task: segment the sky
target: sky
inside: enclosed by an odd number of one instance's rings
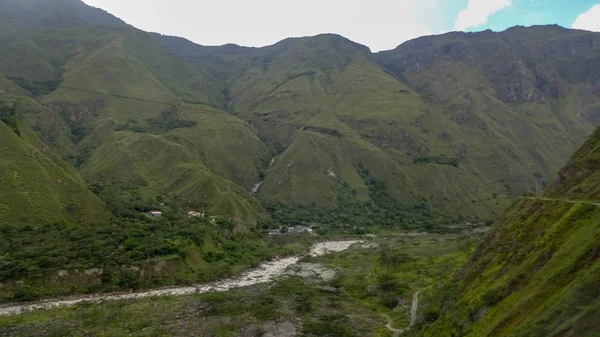
[[[273,44],[288,37],[310,36],[325,33],[336,33],[369,47],[374,51],[389,50],[410,39],[425,35],[439,34],[451,31],[478,31],[489,29],[500,31],[515,25],[559,24],[564,27],[600,31],[600,0],[305,0],[299,1],[279,0],[83,0],[89,5],[101,8],[142,30],[183,37],[203,45],[218,45],[233,43],[245,46],[264,46]]]

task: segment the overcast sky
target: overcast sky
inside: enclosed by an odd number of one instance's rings
[[[455,30],[477,31],[486,29],[503,30],[514,25],[553,24],[590,30],[600,31],[600,0],[351,0],[211,0],[84,0],[87,4],[104,9],[127,22],[143,30],[184,37],[202,45],[219,45],[231,43],[247,46],[261,46],[270,45],[288,37],[308,36],[323,33],[336,33],[368,46],[375,51],[392,49],[401,43],[412,38]]]

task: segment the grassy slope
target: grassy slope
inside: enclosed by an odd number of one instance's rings
[[[453,217],[491,218],[527,187],[537,173],[548,179],[597,122],[597,84],[600,75],[593,66],[598,61],[593,46],[598,37],[594,34],[548,27],[516,28],[503,33],[454,34],[416,39],[390,52],[374,55],[366,48],[334,34],[287,40],[266,48],[246,48],[237,46],[201,47],[177,38],[156,36],[138,31],[115,18],[75,0],[31,1],[3,3],[0,43],[0,73],[49,83],[24,86],[45,108],[31,102],[23,106],[21,116],[56,153],[78,165],[97,166],[87,160],[99,157],[95,149],[115,147],[113,131],[127,123],[145,126],[149,118],[155,118],[168,107],[54,87],[58,84],[167,102],[178,106],[185,119],[196,122],[196,127],[172,130],[156,135],[163,141],[184,146],[201,168],[248,191],[262,176],[272,153],[269,138],[283,150],[275,164],[267,173],[260,196],[293,204],[317,204],[328,207],[337,206],[336,184],[344,181],[360,200],[368,200],[365,186],[357,171],[364,165],[375,178],[386,183],[391,195],[408,206],[424,199]],[[213,109],[227,111],[252,123],[252,129]],[[245,194],[244,203],[252,203]]]
[[[122,160],[104,160],[96,151],[117,147],[115,129],[127,123],[134,123],[144,126],[149,118],[156,118],[169,105],[148,104],[109,96],[54,87],[53,81],[59,80],[61,85],[170,103],[179,105],[179,118],[195,122],[194,128],[168,130],[152,137],[155,141],[147,144],[166,144],[182,150],[190,157],[180,162],[172,162],[173,156],[165,150],[153,162],[180,167],[187,166],[188,174],[180,176],[176,184],[166,183],[154,164],[145,165],[144,159],[136,161],[137,169],[147,172],[154,170],[154,175],[149,175],[156,192],[180,195],[196,204],[201,203],[211,205],[210,209],[220,215],[243,217],[252,221],[257,218],[260,208],[247,192],[259,179],[259,171],[266,163],[267,149],[252,130],[242,122],[212,108],[222,106],[222,90],[210,75],[194,68],[185,61],[167,50],[155,41],[151,35],[111,21],[108,26],[91,26],[86,23],[97,23],[98,17],[96,11],[76,5],[77,1],[61,1],[54,6],[65,6],[65,16],[46,15],[59,21],[44,20],[28,28],[0,35],[2,42],[2,74],[47,82],[49,83],[29,86],[14,80],[10,88],[17,88],[19,84],[26,89],[10,96],[6,92],[1,98],[19,102],[19,118],[34,129],[42,141],[64,158],[86,167],[101,165],[103,170],[122,171]],[[17,21],[24,12],[22,8],[8,16]],[[205,192],[199,189],[208,178],[219,183],[207,183]],[[129,143],[137,142],[136,135],[130,134]],[[139,158],[140,152],[124,154]],[[35,18],[42,13],[29,12]],[[150,153],[160,149],[146,148]],[[35,100],[29,98],[30,94],[35,94]],[[98,159],[103,163],[89,162]]]
[[[376,54],[380,63],[407,83],[427,100],[440,104],[440,109],[433,118],[447,121],[442,128],[428,130],[433,135],[437,135],[441,152],[457,155],[463,158],[460,165],[464,181],[479,182],[462,193],[473,196],[473,200],[481,200],[481,195],[497,193],[502,196],[514,195],[525,190],[528,184],[532,185],[536,172],[548,180],[598,122],[595,113],[598,102],[592,86],[598,79],[586,73],[586,67],[598,57],[598,53],[586,41],[598,41],[598,35],[548,26],[549,27],[515,28],[502,33],[483,32],[474,34],[452,33],[439,36],[420,38],[406,43],[391,51]],[[434,196],[444,195],[439,187],[452,185],[453,181],[436,174],[432,175],[439,183],[433,188],[428,181],[419,181],[420,170],[414,170],[410,178],[417,179],[416,188]],[[441,203],[441,207],[457,204],[451,201]],[[505,200],[495,207],[506,205]]]
[[[1,164],[1,179],[0,198],[2,202],[0,206],[0,222],[8,224],[21,225],[35,225],[59,221],[76,221],[89,223],[106,219],[107,215],[103,210],[104,206],[100,199],[88,190],[84,182],[73,170],[69,165],[63,162],[41,144],[36,135],[30,132],[21,132],[21,138],[2,122],[0,122],[0,139],[2,159]]]
[[[266,148],[249,128],[239,121],[208,107],[218,105],[209,81],[180,59],[161,50],[151,38],[141,33],[132,32],[133,36],[119,36],[114,42],[118,46],[94,51],[85,60],[83,68],[67,63],[67,84],[77,87],[85,87],[100,91],[112,92],[174,103],[181,100],[196,103],[188,108],[182,106],[178,109],[181,119],[196,122],[196,127],[174,129],[157,136],[147,136],[157,141],[148,143],[146,148],[136,148],[147,152],[154,160],[146,162],[134,148],[127,148],[134,152],[125,155],[138,158],[136,165],[147,172],[152,170],[154,175],[147,175],[149,181],[160,191],[182,196],[191,201],[210,204],[213,211],[220,215],[235,215],[251,221],[257,219],[259,207],[243,189],[249,190],[258,179],[259,171],[266,154]],[[118,99],[110,99],[102,104],[107,108],[96,112],[87,123],[94,129],[89,137],[82,141],[82,147],[102,151],[108,147],[115,147],[113,132],[107,125],[134,121],[140,125],[146,124],[148,119],[158,116],[166,107],[162,106]],[[46,97],[46,101],[74,102],[92,100],[89,95],[73,97],[73,92],[59,90]],[[201,165],[187,166],[185,175],[181,170],[176,185],[174,178],[170,183],[166,183],[167,178],[162,175],[165,165],[181,168],[191,162]],[[168,151],[160,151],[161,144],[169,144],[186,153],[182,158]],[[108,162],[92,150],[89,165],[94,166],[98,158],[105,166]],[[217,188],[211,183],[203,187],[210,191],[202,191],[202,183],[208,176],[219,181]],[[108,169],[122,171],[121,161],[113,161],[114,166]],[[130,142],[136,142],[141,135],[130,135]],[[103,69],[103,74],[95,73],[95,69]],[[152,55],[151,59],[144,55]],[[164,69],[166,63],[169,68]]]
[[[3,0],[0,6],[0,15],[2,18],[2,23],[9,27],[36,27],[49,24],[66,26],[75,24],[79,25],[87,23],[110,26],[122,27],[127,25],[123,21],[117,18],[101,9],[89,7],[81,1],[75,0]]]
[[[545,193],[546,197],[565,198],[575,200],[585,200],[598,201],[600,198],[600,135],[600,130],[596,130],[588,140],[571,158],[568,164],[560,170],[556,179],[552,181]]]
[[[418,335],[427,336],[594,336],[598,333],[597,326],[591,323],[599,320],[600,298],[598,279],[600,268],[598,251],[600,208],[587,204],[571,204],[560,201],[540,201],[524,199],[512,206],[497,222],[495,227],[467,265],[457,276],[458,288],[455,296],[445,308],[439,318]]]
[[[364,186],[355,173],[358,164],[376,162],[370,169],[378,179],[387,183],[391,192],[402,202],[423,198],[453,216],[464,215],[486,218],[494,217],[532,183],[536,173],[548,180],[599,121],[595,113],[598,102],[594,87],[598,77],[589,67],[598,56],[589,43],[598,40],[596,34],[549,27],[534,27],[529,29],[515,28],[503,33],[450,34],[413,40],[392,51],[373,55],[364,47],[336,35],[323,35],[307,38],[289,39],[265,48],[245,48],[237,46],[205,47],[172,37],[159,37],[163,43],[198,67],[216,76],[227,93],[226,109],[242,118],[248,118],[259,131],[283,145],[285,150],[274,167],[269,171],[261,190],[261,196],[291,203],[335,205],[337,197],[329,171],[360,192]],[[319,135],[297,125],[327,128],[338,131],[342,136],[321,131]],[[446,158],[459,160],[457,167],[442,164]]]
[[[525,198],[512,205],[496,222],[493,228],[465,268],[456,277],[456,284],[451,287],[456,295],[446,299],[440,316],[424,326],[418,335],[425,336],[595,336],[600,332],[596,323],[600,317],[600,296],[598,278],[600,274],[600,207],[585,201],[575,203],[571,201]],[[561,178],[555,181],[545,196],[558,199],[575,200],[579,197],[594,199],[595,174],[597,131],[586,144],[581,148],[561,172]]]
[[[376,178],[387,183],[390,193],[406,204],[412,204],[417,198],[403,170],[386,152],[364,139],[354,127],[366,119],[372,124],[388,123],[392,120],[415,114],[419,101],[418,96],[410,95],[408,100],[393,92],[406,88],[381,71],[371,60],[369,50],[337,35],[323,35],[312,38],[288,39],[265,49],[254,65],[236,78],[231,91],[236,114],[272,121],[305,125],[301,131],[286,125],[252,120],[253,124],[262,132],[284,144],[286,148],[268,174],[261,191],[261,196],[286,202],[308,204],[312,202],[327,206],[336,206],[335,180],[339,179],[347,183],[361,199],[366,199],[364,182],[359,177],[358,170],[361,165],[369,169]],[[377,95],[379,90],[385,90],[381,97],[365,96],[367,92]],[[384,106],[377,115],[371,112],[379,110],[373,103]]]
[[[184,146],[171,142],[157,135],[135,133],[127,131],[122,131],[109,136],[105,142],[97,149],[83,169],[90,182],[101,183],[124,184],[133,187],[139,187],[148,195],[153,197],[162,193],[168,194],[189,205],[203,205],[211,214],[224,215],[236,215],[250,222],[256,221],[261,208],[259,204],[253,200],[249,193],[239,186],[210,172],[202,162]]]
[[[341,121],[337,113],[343,113],[343,108],[338,105],[364,81],[362,73],[368,73],[370,78],[386,77],[378,66],[367,59],[370,53],[366,48],[338,36],[322,35],[314,38],[292,39],[285,40],[273,46],[260,49],[246,48],[230,45],[219,47],[201,47],[181,39],[170,37],[160,37],[160,41],[184,56],[192,63],[219,78],[227,94],[226,109],[241,118],[246,119],[264,135],[279,144],[285,149],[268,173],[261,190],[261,196],[295,204],[309,204],[314,203],[331,208],[337,204],[335,185],[341,180],[348,183],[362,201],[368,199],[365,186],[358,173],[358,168],[361,164],[369,169],[377,178],[388,182],[392,194],[408,204],[415,202],[415,196],[404,173],[388,154],[369,143]],[[393,80],[388,79],[384,86],[403,86]],[[333,129],[344,134],[333,135],[327,130],[312,127]],[[301,130],[296,126],[285,123],[295,123],[308,126]]]

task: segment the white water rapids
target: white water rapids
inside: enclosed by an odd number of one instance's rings
[[[297,256],[280,259],[263,263],[258,267],[248,271],[237,277],[223,280],[208,284],[185,287],[177,287],[160,289],[142,292],[110,294],[111,295],[96,295],[59,299],[47,300],[35,303],[13,304],[0,305],[0,316],[13,315],[24,313],[32,310],[71,306],[85,302],[97,302],[163,296],[175,296],[206,293],[209,292],[221,292],[236,288],[271,282],[283,274],[287,268],[297,263],[301,258]],[[334,241],[318,243],[312,246],[309,255],[314,257],[323,255],[332,252],[337,252],[345,250],[354,244],[361,241]]]
[[[261,186],[263,182],[263,181],[258,182],[260,183],[255,184],[251,191],[252,196],[256,197],[257,196]]]

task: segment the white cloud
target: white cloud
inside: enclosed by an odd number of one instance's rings
[[[572,28],[577,29],[600,32],[600,4],[599,4],[592,7],[588,12],[580,14],[573,23]]]
[[[486,23],[489,16],[504,8],[512,5],[512,0],[469,0],[466,8],[459,13],[455,22],[454,27],[455,30],[465,30],[471,27],[475,27]]]
[[[441,8],[438,4],[441,0],[306,0],[298,2],[275,0],[230,0],[208,1],[186,0],[83,0],[88,4],[102,8],[108,11],[140,29],[185,37],[198,43],[208,45],[218,45],[228,43],[234,43],[251,46],[262,46],[272,44],[287,37],[308,36],[323,33],[337,33],[359,43],[365,44],[375,51],[394,48],[404,41],[437,31],[435,19],[443,15]]]

